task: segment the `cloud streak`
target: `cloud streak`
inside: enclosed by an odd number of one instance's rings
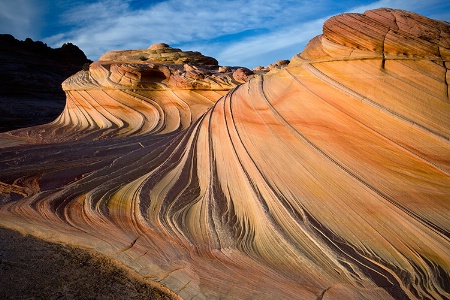
[[[262,0],[250,0],[245,2],[238,0],[221,1],[213,0],[169,0],[156,2],[129,0],[73,0],[70,5],[64,4],[64,11],[53,26],[61,29],[45,36],[41,39],[51,46],[57,47],[66,42],[71,42],[79,46],[91,59],[95,60],[106,51],[118,49],[139,49],[146,48],[153,43],[162,42],[187,50],[196,50],[208,55],[216,57],[222,65],[241,65],[251,67],[270,64],[278,59],[289,59],[296,53],[300,52],[310,39],[321,33],[323,23],[328,17],[345,12],[357,12],[380,7],[389,7],[410,10],[427,15],[438,14],[450,9],[444,0],[416,1],[391,0],[367,1],[359,1],[358,6],[354,6],[354,1],[308,0],[288,0],[284,1]],[[28,2],[37,5],[35,0],[17,0],[12,3]],[[138,6],[139,3],[146,3],[146,6]],[[49,0],[54,2],[63,3],[58,0]],[[433,8],[441,11],[433,12]]]
[[[318,0],[313,7],[310,1],[277,1],[255,0],[244,2],[235,0],[229,1],[207,1],[171,0],[158,3],[147,8],[136,10],[131,9],[130,2],[114,0],[104,0],[90,4],[73,8],[65,13],[62,19],[76,28],[64,34],[56,34],[44,40],[51,45],[58,46],[65,42],[73,42],[82,48],[90,58],[96,59],[107,50],[118,49],[144,48],[155,42],[165,42],[175,46],[189,44],[197,44],[201,49],[205,49],[208,55],[219,56],[223,64],[245,64],[251,52],[255,55],[259,53],[266,53],[288,45],[296,44],[312,37],[301,33],[297,26],[298,22],[308,22],[317,24],[310,20],[314,12],[323,11],[327,1]],[[240,41],[248,31],[269,33],[275,31],[268,36],[260,35],[245,41],[246,45]],[[210,41],[215,40],[234,34],[235,41],[227,43]],[[295,40],[292,40],[292,36],[300,37]],[[288,27],[288,33],[284,28]]]
[[[238,65],[240,61],[247,61],[251,66],[258,64],[254,57],[256,53],[260,57],[264,57],[266,53],[271,53],[278,50],[298,45],[296,52],[300,52],[302,45],[304,45],[313,37],[321,33],[322,29],[322,25],[326,18],[322,18],[304,23],[299,26],[285,27],[280,30],[263,35],[245,39],[241,41],[233,43],[217,54],[218,61],[226,61],[232,64]],[[290,59],[293,54],[288,57],[279,57],[276,59]],[[269,63],[276,61],[272,59]]]

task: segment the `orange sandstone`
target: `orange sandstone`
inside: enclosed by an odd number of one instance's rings
[[[59,119],[49,125],[1,135],[10,144],[1,150],[1,189],[0,224],[51,240],[89,247],[117,259],[146,277],[158,281],[185,299],[229,299],[244,298],[267,299],[449,299],[450,259],[450,105],[448,85],[450,43],[448,23],[431,20],[409,12],[381,8],[361,14],[340,15],[325,22],[323,35],[313,38],[303,52],[293,57],[288,66],[254,77],[236,88],[230,72],[205,74],[206,65],[161,63],[166,47],[135,52],[112,52],[106,54],[86,72],[71,77],[63,84],[67,94],[67,107]],[[144,54],[153,59],[148,62],[137,61]],[[28,141],[37,145],[19,145]]]

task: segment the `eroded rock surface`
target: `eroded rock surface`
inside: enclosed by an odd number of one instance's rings
[[[1,151],[1,188],[0,224],[25,231],[46,239],[92,248],[124,263],[146,277],[160,282],[185,299],[446,299],[450,297],[450,117],[448,82],[450,24],[431,20],[403,10],[379,9],[360,14],[344,14],[325,22],[323,35],[314,38],[303,52],[292,58],[288,66],[257,76],[227,92],[223,70],[205,76],[206,65],[125,62],[125,53],[106,54],[107,58],[92,65],[89,73],[80,73],[66,81],[67,105],[64,113],[57,122],[23,132],[19,135],[1,135],[8,146]],[[203,85],[211,82],[209,90],[197,89],[195,82]],[[49,140],[55,143],[50,145],[36,143]],[[19,145],[27,140],[38,144]],[[65,141],[57,144],[56,136]]]
[[[68,140],[99,139],[114,137],[134,136],[144,134],[162,134],[186,129],[199,118],[222,96],[245,80],[241,78],[237,81],[232,77],[237,68],[221,67],[214,58],[204,56],[198,52],[189,51],[185,52],[172,48],[166,44],[159,43],[142,50],[124,50],[107,52],[96,62],[90,64],[88,71],[80,71],[61,83],[67,97],[66,106],[62,114],[49,125],[16,131],[8,134],[30,142],[48,142]]]

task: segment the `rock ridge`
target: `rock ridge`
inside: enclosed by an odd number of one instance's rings
[[[160,43],[151,46],[147,49],[139,50],[118,50],[108,52],[101,56],[97,62],[91,64],[88,74],[81,72],[67,79],[62,85],[64,90],[82,90],[96,88],[160,90],[165,89],[210,90],[229,90],[244,81],[235,81],[233,74],[239,67],[223,69],[214,58],[203,56],[200,52],[192,51],[181,51],[166,44]]]
[[[345,59],[365,59],[369,58],[388,59],[427,59],[441,63],[450,60],[450,33],[448,23],[429,19],[414,13],[402,10],[388,9],[367,10],[363,15],[358,13],[338,15],[327,20],[323,26],[323,34],[311,40],[303,52],[295,56],[293,64],[299,63],[302,59],[306,60]]]

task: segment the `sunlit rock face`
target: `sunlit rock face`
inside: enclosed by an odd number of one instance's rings
[[[313,39],[302,53],[293,57],[288,66],[255,77],[228,92],[216,102],[207,96],[188,98],[201,92],[218,93],[219,88],[197,89],[187,75],[176,75],[171,65],[124,64],[117,56],[107,56],[119,60],[108,63],[102,60],[92,65],[89,73],[80,73],[67,80],[64,87],[68,96],[66,114],[46,128],[28,129],[28,136],[60,136],[64,143],[18,145],[26,136],[1,136],[11,146],[2,149],[0,224],[48,239],[93,248],[122,262],[142,275],[162,283],[185,299],[446,299],[450,297],[450,102],[448,94],[450,26],[404,11],[381,9],[359,14],[345,14],[325,21],[323,35]],[[141,121],[106,124],[103,131],[84,120],[114,120],[108,114],[122,117],[125,108],[142,113],[141,119],[160,114],[155,124],[144,128]],[[141,96],[133,90],[142,85],[157,92],[148,98],[158,104],[159,110],[146,103],[139,107]],[[185,88],[166,90],[183,80],[191,82]],[[85,87],[104,87],[94,95]],[[83,93],[84,104],[71,103]],[[183,66],[184,74],[197,71]],[[168,125],[174,115],[178,125]],[[187,111],[189,122],[181,122]],[[106,99],[118,99],[116,105]],[[161,113],[174,109],[178,113]],[[194,102],[206,98],[204,104]]]

